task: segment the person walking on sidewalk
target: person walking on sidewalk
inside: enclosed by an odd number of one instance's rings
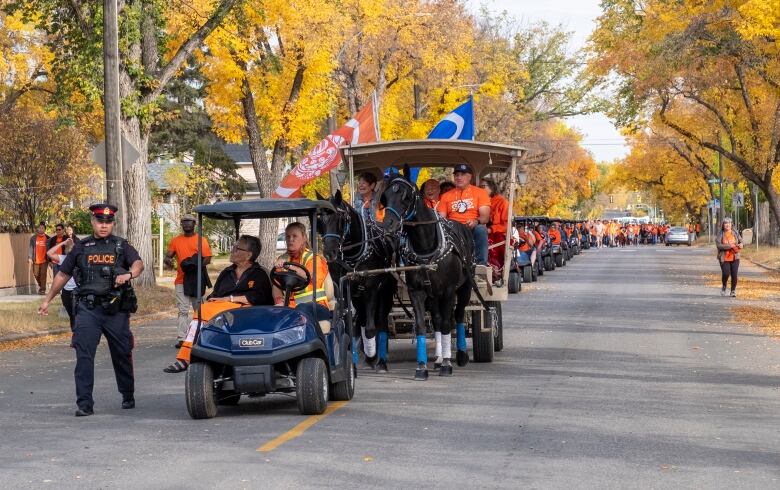
[[[740,252],[743,247],[743,240],[739,233],[733,227],[731,218],[725,218],[722,224],[722,228],[716,241],[718,253],[717,257],[720,263],[722,274],[722,284],[721,295],[726,296],[727,281],[731,276],[731,288],[730,297],[736,297],[736,290],[740,257]]]
[[[175,256],[177,264],[177,275],[174,282],[178,315],[176,348],[180,348],[186,336],[192,316],[190,308],[196,309],[198,297],[202,297],[204,291],[197,292],[197,271],[193,274],[186,274],[182,264],[198,254],[198,238],[195,229],[196,217],[191,214],[185,214],[180,221],[183,233],[173,238],[169,245],[166,257],[164,261],[167,267],[173,267],[172,260]],[[201,245],[203,257],[202,263],[204,267],[211,262],[212,252],[205,237],[201,237]],[[190,281],[186,280],[188,276],[192,276]],[[207,284],[204,279],[203,284]]]
[[[32,265],[32,270],[38,286],[38,294],[43,295],[46,293],[48,266],[48,263],[46,254],[47,250],[47,243],[50,237],[45,233],[46,227],[45,222],[41,221],[37,228],[37,233],[30,237],[28,251],[28,262]]]

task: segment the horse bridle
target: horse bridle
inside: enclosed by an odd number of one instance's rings
[[[338,240],[339,246],[339,252],[343,257],[343,244],[346,238],[350,231],[351,227],[351,220],[348,209],[342,209],[339,205],[336,208],[336,214],[339,219],[344,219],[345,225],[343,230],[341,234],[333,233],[326,233],[322,235],[323,240],[329,238]]]
[[[404,212],[403,215],[393,208],[389,206],[385,207],[385,212],[389,212],[397,216],[403,227],[404,221],[411,221],[416,215],[418,202],[420,197],[419,193],[414,185],[403,177],[397,177],[392,180],[388,186],[388,188],[392,188],[389,186],[397,186],[399,181],[410,188],[412,192],[413,200]],[[398,192],[397,187],[393,192]]]

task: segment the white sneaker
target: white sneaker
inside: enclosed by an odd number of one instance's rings
[[[727,295],[727,291],[726,288],[722,288],[721,291],[721,296],[725,297]]]

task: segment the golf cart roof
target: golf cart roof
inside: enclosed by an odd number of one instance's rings
[[[302,198],[294,199],[283,198],[272,199],[258,199],[220,202],[208,205],[195,206],[194,211],[207,217],[215,219],[251,219],[307,216],[320,211],[335,212],[335,208],[327,201]]]
[[[515,216],[513,219],[514,222],[535,221],[540,221],[548,219],[546,217],[538,216]]]
[[[471,165],[478,176],[494,170],[505,171],[511,166],[513,159],[522,157],[526,150],[520,147],[501,144],[463,140],[422,139],[424,140],[407,140],[389,141],[342,147],[345,160],[352,158],[353,169],[356,174],[366,171],[384,170],[390,167],[402,168],[405,163],[415,167],[453,167],[458,164],[465,163]]]

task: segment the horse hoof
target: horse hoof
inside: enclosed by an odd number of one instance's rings
[[[424,381],[428,379],[428,370],[426,369],[422,369],[418,368],[416,370],[414,379],[417,381]]]
[[[453,375],[453,369],[451,365],[447,366],[443,365],[439,367],[439,376],[444,376],[448,377]]]
[[[467,365],[469,361],[469,357],[467,352],[458,350],[456,354],[456,359],[458,366],[462,367]]]
[[[380,359],[377,363],[376,366],[376,372],[382,374],[387,373],[388,370],[386,361]]]

